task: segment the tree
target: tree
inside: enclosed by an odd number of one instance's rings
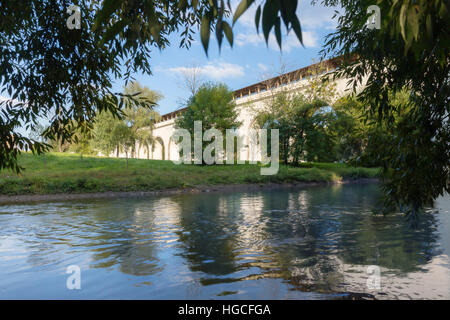
[[[326,73],[327,69],[326,65],[322,62],[314,62],[308,69],[308,84],[305,89],[303,93],[304,98],[311,103],[315,101],[321,101],[325,102],[330,105],[335,101],[337,96],[336,87],[336,83],[327,77],[321,76]]]
[[[181,86],[189,92],[191,96],[195,95],[201,85],[205,82],[203,77],[202,75],[202,71],[201,67],[197,64],[192,64],[190,67],[184,68],[181,71],[182,79]]]
[[[128,155],[130,150],[135,142],[131,128],[127,124],[124,120],[116,117],[112,114],[107,112],[99,113],[95,119],[94,128],[92,132],[93,135],[92,144],[94,148],[102,152],[104,155],[108,156],[115,151],[118,158],[120,151],[125,152],[127,160],[127,169],[128,167]]]
[[[45,126],[43,126],[43,125],[39,123],[37,124],[31,128],[29,135],[29,138],[32,140],[37,141],[41,143],[47,143],[47,142],[44,136]],[[40,156],[43,158],[44,166],[46,166],[46,159],[45,154]]]
[[[145,147],[146,149],[147,159],[150,159],[150,155],[151,147],[154,144],[155,140],[151,128],[146,127],[148,128],[143,128],[138,130],[136,134],[136,140],[139,144],[139,148]]]
[[[73,125],[91,127],[98,112],[108,111],[116,116],[120,115],[124,105],[123,94],[112,91],[113,80],[122,79],[127,83],[135,72],[151,74],[150,63],[152,48],[165,49],[169,44],[169,36],[180,31],[180,47],[189,48],[193,39],[193,34],[199,30],[203,46],[207,52],[211,30],[215,31],[217,41],[220,47],[224,36],[233,45],[232,26],[254,1],[242,0],[233,15],[232,21],[225,21],[231,17],[230,2],[211,0],[188,1],[160,0],[156,1],[132,0],[78,1],[3,0],[0,15],[0,82],[3,92],[7,92],[9,99],[0,101],[0,169],[9,168],[19,172],[21,168],[16,161],[22,149],[40,153],[45,152],[49,146],[21,135],[17,130],[24,122],[26,129],[33,127],[43,115],[50,116],[50,125],[45,134],[46,139],[60,140],[62,144],[71,139],[76,129]],[[267,42],[272,29],[275,33],[277,41],[281,44],[281,25],[283,21],[287,31],[293,29],[301,43],[301,27],[295,12],[298,0],[266,0],[258,6],[256,13],[256,27],[261,26]],[[80,29],[68,29],[66,22],[69,17],[66,10],[73,4],[79,6],[81,13]]]
[[[337,137],[333,129],[333,124],[336,119],[335,115],[329,106],[319,100],[317,100],[311,107],[316,110],[310,118],[304,131],[304,135],[303,139],[306,140],[303,147],[305,152],[305,160],[311,162],[333,162],[339,160],[337,150],[338,146]]]
[[[366,9],[375,2],[369,0],[323,0],[323,4],[333,6],[338,5],[344,9],[344,13],[339,17],[337,31],[329,35],[323,52],[324,56],[343,56],[343,65],[334,75],[349,77],[354,88],[359,85],[366,84],[358,97],[363,103],[370,106],[367,114],[377,116],[377,121],[391,127],[395,134],[378,155],[378,159],[383,165],[384,188],[387,195],[387,204],[396,206],[408,213],[415,213],[424,206],[432,204],[434,199],[450,190],[450,125],[449,121],[450,107],[450,58],[448,54],[450,46],[449,26],[450,20],[448,1],[442,0],[427,0],[407,1],[379,0],[374,3],[380,8],[380,29],[369,30],[365,25],[369,15]],[[390,95],[406,89],[410,90],[410,96],[407,102],[398,107],[393,105]],[[399,113],[405,111],[399,122],[394,121]]]
[[[263,110],[256,111],[255,118],[255,127],[263,129],[279,129],[280,154],[281,158],[286,165],[288,163],[291,149],[290,149],[292,130],[290,123],[290,118],[288,115],[288,111],[292,108],[290,102],[292,102],[291,97],[287,92],[283,92],[272,95],[269,103],[266,103]]]
[[[332,117],[330,112],[324,109],[327,105],[325,101],[317,100],[311,101],[300,93],[290,94],[286,92],[281,92],[276,95],[267,108],[259,112],[256,117],[256,126],[260,128],[273,129],[279,129],[280,149],[281,158],[285,164],[289,164],[298,165],[301,160],[316,161],[331,161],[335,160],[333,151],[334,145],[333,137],[328,127],[332,121]]]
[[[398,111],[393,121],[393,125],[388,125],[384,122],[379,122],[376,115],[366,114],[371,105],[366,105],[355,96],[347,96],[338,100],[333,106],[333,110],[336,119],[331,124],[331,128],[338,140],[338,158],[356,165],[368,167],[380,167],[384,164],[380,159],[380,154],[384,153],[384,148],[391,143],[393,138],[397,135],[395,128],[408,110]],[[408,90],[404,90],[395,94],[389,93],[389,100],[393,107],[399,108],[408,102],[410,94]]]
[[[31,128],[29,136],[30,139],[40,142],[45,142],[44,134],[45,128],[42,124],[38,123],[33,127]]]
[[[237,119],[238,115],[234,99],[234,93],[226,85],[222,84],[206,83],[201,86],[195,95],[188,100],[188,107],[175,121],[175,129],[187,129],[191,136],[191,146],[193,151],[194,145],[194,121],[201,121],[202,125],[202,138],[206,130],[214,128],[220,131],[224,138],[224,148],[226,144],[226,129],[237,129],[241,124]],[[204,144],[202,152],[205,148]]]
[[[132,97],[132,99],[124,99],[125,106],[122,114],[117,116],[109,112],[100,112],[96,117],[94,121],[93,134],[93,146],[104,154],[109,155],[116,150],[118,157],[120,150],[124,150],[127,156],[130,150],[133,157],[136,153],[135,151],[137,143],[140,147],[146,146],[148,156],[149,152],[149,145],[153,143],[153,136],[152,132],[155,121],[159,118],[159,114],[151,107],[149,109],[148,105],[155,105],[163,97],[160,93],[151,90],[147,87],[143,87],[137,82],[131,82],[124,89],[124,97]],[[143,108],[142,102],[148,104]]]
[[[68,150],[80,154],[81,158],[83,158],[83,155],[88,154],[95,154],[92,144],[92,138],[91,134],[92,132],[86,128],[78,127],[74,135],[74,139],[72,139],[72,143],[69,145]]]
[[[94,122],[92,134],[92,141],[93,147],[101,152],[105,155],[108,156],[116,150],[118,157],[119,151],[119,138],[115,135],[119,131],[115,129],[120,126],[123,121],[109,112],[105,111],[101,112],[95,117]]]
[[[368,162],[361,162],[361,158],[367,146],[368,132],[368,126],[372,124],[372,121],[364,121],[364,105],[353,96],[346,96],[341,98],[333,104],[333,112],[335,115],[335,119],[331,124],[331,129],[335,134],[337,141],[337,157],[339,161],[349,161],[361,165],[366,166],[373,166],[373,162],[369,165]]]
[[[142,107],[140,103],[136,103],[136,99],[147,101],[152,105],[156,105],[159,100],[163,97],[159,92],[153,91],[147,87],[143,87],[137,82],[130,82],[124,90],[124,94],[137,98],[132,100],[133,99],[126,100],[124,114],[125,112],[125,122],[130,129],[131,134],[130,138],[132,142],[132,152],[134,156],[138,156],[135,149],[137,144],[140,146],[146,146],[147,152],[147,157],[149,154],[149,147],[154,141],[152,132],[153,130],[155,121],[160,117],[158,113],[151,108]]]
[[[321,161],[330,161],[335,159],[334,153],[330,153],[334,140],[329,128],[332,115],[323,108],[329,106],[335,99],[336,91],[334,82],[320,76],[326,69],[323,63],[317,63],[309,72],[309,78],[305,90],[300,93],[293,93],[286,87],[280,87],[276,85],[278,78],[272,78],[265,82],[270,94],[269,98],[262,109],[254,109],[256,127],[270,129],[279,129],[280,155],[284,163],[298,165],[300,160]],[[281,83],[288,83],[288,79],[281,77]]]
[[[124,122],[119,122],[117,126],[115,127],[113,132],[112,134],[114,138],[117,145],[117,147],[118,153],[121,149],[125,152],[126,156],[126,166],[128,170],[128,163],[129,153],[130,149],[134,148],[135,144],[135,140],[133,138],[133,133],[131,128]]]

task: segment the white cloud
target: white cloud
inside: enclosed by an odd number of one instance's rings
[[[228,78],[232,78],[241,77],[245,75],[244,71],[242,66],[237,65],[229,63],[222,61],[212,61],[198,68],[201,74],[206,77],[216,80],[220,80]],[[194,68],[187,67],[175,67],[167,69],[168,71],[176,73],[181,73],[188,72]]]
[[[257,65],[259,69],[263,72],[265,72],[269,69],[268,68],[265,64],[259,63],[257,64],[259,65]]]
[[[257,9],[257,5],[254,4],[249,7],[244,14],[239,17],[238,22],[241,25],[248,28],[255,28],[255,14]],[[231,2],[231,6],[234,14],[234,11],[235,13],[237,7],[241,0],[236,0]]]
[[[264,39],[262,35],[261,34],[253,33],[238,33],[236,36],[234,42],[235,40],[236,45],[240,46],[251,45],[258,45],[264,43]]]
[[[256,32],[250,33],[239,33],[236,37],[235,43],[239,46],[252,45],[256,45],[265,44],[264,38],[262,34],[257,34]],[[288,35],[283,37],[282,44],[282,50],[286,52],[290,52],[292,48],[297,48],[302,47],[294,32],[290,32]],[[318,47],[318,41],[317,37],[314,32],[310,31],[303,31],[302,35],[303,37],[303,43],[305,47]],[[275,50],[279,50],[279,47],[274,35],[271,33],[269,36],[268,44],[271,49]]]
[[[310,4],[310,0],[305,1],[301,0],[298,7],[296,12],[303,27],[310,30],[321,29],[335,29],[337,22],[333,17],[335,10],[339,10],[339,8],[331,7],[326,7],[319,4],[315,5],[314,6]]]
[[[318,39],[314,31],[305,31],[302,33],[303,41],[304,45],[307,47],[318,47]]]

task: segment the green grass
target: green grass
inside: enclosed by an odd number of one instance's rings
[[[21,155],[19,162],[25,169],[20,175],[7,171],[0,171],[0,194],[14,195],[25,194],[85,193],[111,191],[148,191],[178,188],[188,188],[205,185],[255,183],[309,182],[336,181],[344,179],[376,177],[379,169],[350,167],[344,164],[326,163],[304,163],[298,168],[289,167],[281,165],[278,174],[271,176],[260,176],[260,166],[248,164],[242,165],[218,165],[214,166],[176,165],[169,161],[130,159],[128,169],[126,167],[126,159],[95,157],[80,157],[80,155],[63,153],[51,153],[44,156],[36,156],[27,153]]]

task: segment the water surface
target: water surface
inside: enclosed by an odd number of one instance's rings
[[[378,186],[373,184],[309,187],[300,189],[238,193],[183,195],[162,197],[134,198],[0,206],[0,299],[9,299],[203,299],[330,299],[352,297],[450,299],[450,196],[439,199],[435,209],[421,216],[414,229],[401,214],[379,215]],[[81,290],[68,290],[66,268],[77,264],[81,270]],[[380,268],[380,289],[367,287],[368,269],[371,264]]]

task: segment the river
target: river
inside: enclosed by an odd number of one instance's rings
[[[377,184],[348,184],[262,191],[190,194],[154,197],[7,205],[0,206],[0,299],[330,299],[355,298],[398,299],[450,299],[450,195],[438,199],[434,208],[419,216],[414,226],[400,213],[383,216],[379,211],[381,194]],[[73,275],[65,271],[74,264],[79,270],[80,289],[68,290],[67,279]]]

